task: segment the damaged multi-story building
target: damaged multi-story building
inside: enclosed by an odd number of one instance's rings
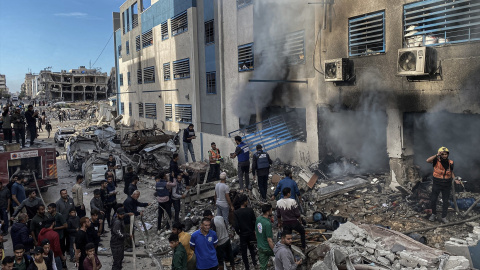
[[[35,97],[37,96],[38,92],[38,83],[39,85],[38,79],[38,75],[36,74],[30,73],[26,73],[24,82],[22,85],[21,90],[25,92],[26,96],[30,98]]]
[[[7,87],[6,80],[6,75],[2,74],[0,74],[0,94],[8,94],[9,92],[9,88]]]
[[[359,164],[351,168],[344,164],[339,170],[357,172],[388,172],[392,182],[407,183],[412,167],[420,166],[421,172],[427,174],[432,168],[424,161],[442,146],[448,147],[456,164],[455,171],[465,179],[480,176],[474,166],[480,158],[474,149],[478,135],[480,79],[475,74],[480,68],[480,2],[476,0],[337,1],[271,0],[259,1],[181,0],[157,1],[127,0],[114,15],[119,111],[124,114],[124,123],[144,127],[158,126],[170,130],[184,129],[192,122],[198,134],[194,144],[197,157],[204,157],[213,140],[224,153],[234,152],[231,136],[240,134],[253,146],[257,143],[264,144],[271,155],[290,163],[305,166],[324,160],[342,156]]]
[[[60,72],[53,72],[49,69],[42,70],[39,74],[40,78],[39,79],[40,83],[47,99],[53,99],[69,101],[80,101],[106,99],[107,97],[107,83],[108,77],[107,73],[103,73],[95,69],[88,69],[84,66],[81,66],[77,69],[72,69],[68,71],[64,70]]]

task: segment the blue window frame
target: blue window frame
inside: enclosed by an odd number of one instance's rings
[[[129,41],[126,41],[126,55],[129,55],[130,52],[129,47]]]
[[[385,11],[381,11],[379,12],[371,13],[349,19],[349,56],[362,56],[383,53],[385,52]]]
[[[254,70],[254,54],[253,43],[249,43],[251,44],[246,44],[238,47],[238,67],[240,72]]]
[[[187,11],[185,11],[175,16],[171,19],[171,22],[172,36],[175,36],[184,32],[188,31],[188,24]]]
[[[145,84],[150,83],[154,83],[155,81],[155,66],[151,66],[143,69],[143,80]]]
[[[168,121],[173,121],[172,106],[172,104],[165,104],[165,120]]]
[[[142,69],[137,69],[137,84],[142,84],[143,80],[142,79]]]
[[[118,53],[118,57],[121,58],[122,58],[122,52],[121,54],[122,48],[122,46],[120,45],[118,45],[118,50],[117,48]]]
[[[423,46],[436,46],[448,43],[459,43],[480,40],[480,0],[426,0],[404,5],[404,34],[405,40],[404,47]]]
[[[140,35],[139,35],[135,37],[137,38],[135,40],[136,46],[136,51],[140,51],[141,49],[141,44]]]
[[[139,117],[144,117],[144,108],[143,103],[139,102],[141,103],[138,103],[139,109]]]
[[[151,29],[143,33],[142,34],[142,48],[145,48],[153,45],[153,34],[152,29]]]
[[[164,81],[169,81],[171,79],[170,64],[171,63],[164,63],[163,66],[163,71]]]
[[[185,58],[187,59],[178,60],[173,62],[173,70],[174,80],[190,78],[190,73],[189,58]]]
[[[212,72],[207,72],[206,75],[206,84],[207,94],[215,94],[217,93],[216,88],[216,72],[214,71]]]
[[[192,123],[192,107],[191,105],[181,104],[175,104],[175,120],[176,122],[185,123]]]
[[[161,32],[162,40],[165,40],[169,38],[168,29],[168,21],[166,21],[161,24]]]
[[[157,119],[157,116],[156,103],[145,103],[145,118],[153,119]]]
[[[125,106],[124,102],[121,102],[120,105],[120,114],[124,114],[125,110]]]

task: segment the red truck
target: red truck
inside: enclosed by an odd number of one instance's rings
[[[25,185],[25,189],[37,189],[35,181],[36,178],[40,191],[45,192],[49,189],[47,188],[58,184],[57,167],[56,157],[58,156],[57,151],[53,148],[25,148],[20,150],[6,151],[0,152],[0,181],[6,186],[13,175],[23,175],[27,181]],[[32,175],[35,174],[35,179]]]

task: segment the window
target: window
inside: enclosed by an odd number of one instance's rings
[[[163,66],[163,71],[164,81],[169,81],[171,79],[170,68],[170,63],[164,63]]]
[[[131,83],[131,77],[130,72],[127,72],[127,78],[128,84],[130,87]]]
[[[238,47],[238,61],[239,71],[246,71],[253,70],[254,68],[254,62],[253,47],[253,43],[248,44],[244,45]]]
[[[140,51],[141,49],[141,44],[140,35],[138,36],[136,36],[136,41],[135,39],[136,43],[136,51]]]
[[[122,12],[122,30],[124,35],[125,33],[125,24],[126,26],[125,19],[125,12]]]
[[[120,86],[123,86],[123,74],[119,74],[119,82]]]
[[[143,103],[138,103],[139,109],[139,117],[144,117]]]
[[[371,55],[385,52],[385,11],[372,13],[349,19],[349,56]]]
[[[169,38],[168,29],[168,21],[165,21],[165,22],[161,24],[161,30],[162,40],[165,40]]]
[[[205,22],[205,45],[214,44],[214,20],[209,20],[211,21]]]
[[[190,78],[190,70],[189,63],[189,59],[187,58],[188,59],[184,59],[176,61],[173,62],[173,72],[174,78],[175,80],[180,79]]]
[[[138,84],[142,84],[142,71],[141,69],[137,69],[137,82]]]
[[[120,44],[118,47],[118,57],[121,58],[122,57],[121,50],[122,52],[122,47]]]
[[[237,0],[237,8],[239,8],[239,9],[249,5],[253,3],[253,0]]]
[[[121,102],[120,105],[120,114],[124,114],[125,110],[124,102]]]
[[[129,112],[129,116],[132,116],[132,104],[130,101],[128,105]]]
[[[153,45],[153,36],[152,29],[150,29],[142,34],[142,47],[145,48],[150,46]]]
[[[187,11],[185,11],[173,17],[171,20],[172,36],[174,36],[182,33],[187,31],[188,29]]]
[[[130,51],[129,50],[129,41],[126,41],[126,55],[129,55]]]
[[[126,27],[126,31],[127,33],[130,29],[130,15],[129,11],[131,10],[127,9],[126,12],[127,23],[125,24],[127,25]]]
[[[275,53],[278,58],[290,65],[302,64],[305,63],[305,37],[304,30],[293,32],[285,35],[278,39],[274,43],[274,47]]]
[[[476,0],[437,0],[435,1],[422,1],[404,5],[404,33],[406,46],[435,46],[447,43],[453,43],[466,42],[476,40],[480,40],[480,1]]]
[[[155,68],[154,66],[150,66],[143,69],[143,79],[144,83],[154,83],[155,81]]]
[[[157,119],[156,103],[145,103],[145,118],[156,119]]]
[[[190,105],[176,104],[175,107],[175,120],[176,122],[187,123],[191,123],[192,121],[192,106]]]
[[[168,121],[173,121],[172,106],[172,104],[165,104],[165,120]]]
[[[213,72],[207,72],[206,75],[206,80],[207,88],[206,86],[207,92],[207,94],[216,94],[216,73],[215,71]]]
[[[138,7],[137,3],[135,3],[131,6],[132,14],[132,29],[133,29],[138,26]]]

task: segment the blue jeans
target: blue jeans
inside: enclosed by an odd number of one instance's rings
[[[193,143],[191,143],[183,142],[183,146],[185,158],[185,162],[188,162],[188,151],[190,151],[191,157],[193,162],[197,162],[196,161],[194,153]]]
[[[217,216],[221,216],[223,217],[225,221],[226,226],[227,230],[229,226],[229,212],[230,208],[228,206],[226,207],[221,206],[217,205]]]
[[[7,212],[6,208],[0,208],[0,217],[3,222],[4,220],[4,223],[1,228],[3,233],[7,233],[8,231],[9,223],[8,214],[8,210]]]

